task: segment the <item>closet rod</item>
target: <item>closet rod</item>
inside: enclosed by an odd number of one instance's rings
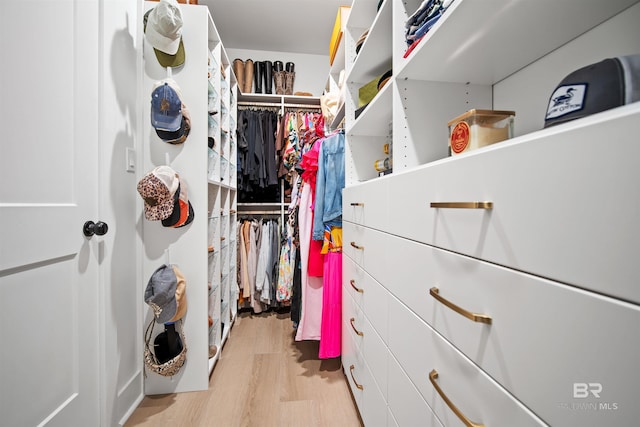
[[[322,108],[320,106],[305,104],[295,104],[283,103],[285,104],[277,103],[266,103],[258,102],[238,101],[237,104],[239,106],[244,106],[267,107],[273,107],[296,108],[304,108],[317,110]]]
[[[239,217],[241,217],[245,215],[271,215],[278,216],[280,215],[280,211],[259,211],[247,210],[243,210],[238,213]]]

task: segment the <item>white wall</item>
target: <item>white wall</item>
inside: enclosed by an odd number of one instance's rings
[[[623,55],[640,54],[640,28],[637,24],[640,19],[640,3],[638,3],[559,48],[493,86],[493,109],[516,111],[514,126],[516,136],[529,133],[541,129],[544,125],[544,120],[550,96],[562,79],[574,70],[609,57]]]
[[[100,218],[110,226],[108,243],[103,249],[103,260],[101,264],[101,320],[102,330],[100,335],[102,376],[101,417],[103,426],[122,425],[143,398],[141,309],[142,299],[138,257],[138,233],[136,229],[137,210],[136,173],[125,171],[125,148],[137,149],[139,137],[138,56],[136,42],[141,18],[142,2],[132,2],[128,0],[112,0],[108,2],[101,2],[101,16],[103,28],[101,69],[103,74],[100,93]]]
[[[325,87],[330,68],[329,61],[329,56],[304,54],[285,52],[251,50],[227,48],[226,49],[230,62],[237,58],[244,60],[251,59],[254,61],[261,61],[268,60],[272,61],[293,62],[295,66],[296,73],[293,91],[298,91],[309,92],[316,96],[321,96]],[[275,93],[275,85],[272,92]]]

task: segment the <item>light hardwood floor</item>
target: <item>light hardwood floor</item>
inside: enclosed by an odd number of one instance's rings
[[[247,312],[240,312],[222,352],[222,356],[213,370],[207,391],[151,396],[146,396],[124,427],[144,426],[163,427],[233,427],[237,426],[284,427],[361,427],[362,423],[358,415],[338,358],[325,360],[318,359],[318,341],[296,342],[288,312],[278,313],[272,311],[258,315]]]

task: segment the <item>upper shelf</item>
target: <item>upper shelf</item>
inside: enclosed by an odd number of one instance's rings
[[[339,43],[338,48],[333,63],[330,67],[330,74],[335,75],[339,75],[340,72],[345,69],[345,47],[344,34]]]
[[[371,24],[376,16],[376,5],[379,0],[357,0],[352,2],[350,13],[347,22],[347,26],[353,28],[368,28]],[[391,3],[391,0],[385,0],[386,3]]]
[[[384,136],[388,134],[389,127],[389,123],[392,119],[392,83],[390,80],[377,94],[356,120],[348,131],[349,136],[359,135],[366,136]]]
[[[399,78],[479,84],[494,84],[631,6],[639,0],[564,0],[560,1],[492,0],[489,6],[486,1],[468,0],[455,0],[439,21],[428,33],[407,59],[400,58],[396,63],[400,68],[393,73]]]
[[[368,35],[361,48],[346,78],[346,82],[366,83],[379,76],[391,68],[392,58],[392,41],[390,36],[392,29],[392,8],[391,1],[385,1],[379,11],[370,27]],[[347,25],[350,26],[351,22],[351,18],[357,11],[352,11]]]

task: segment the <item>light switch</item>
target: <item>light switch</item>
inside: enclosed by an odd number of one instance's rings
[[[135,172],[136,164],[136,153],[134,149],[129,147],[127,147],[125,156],[126,170],[128,172]]]

